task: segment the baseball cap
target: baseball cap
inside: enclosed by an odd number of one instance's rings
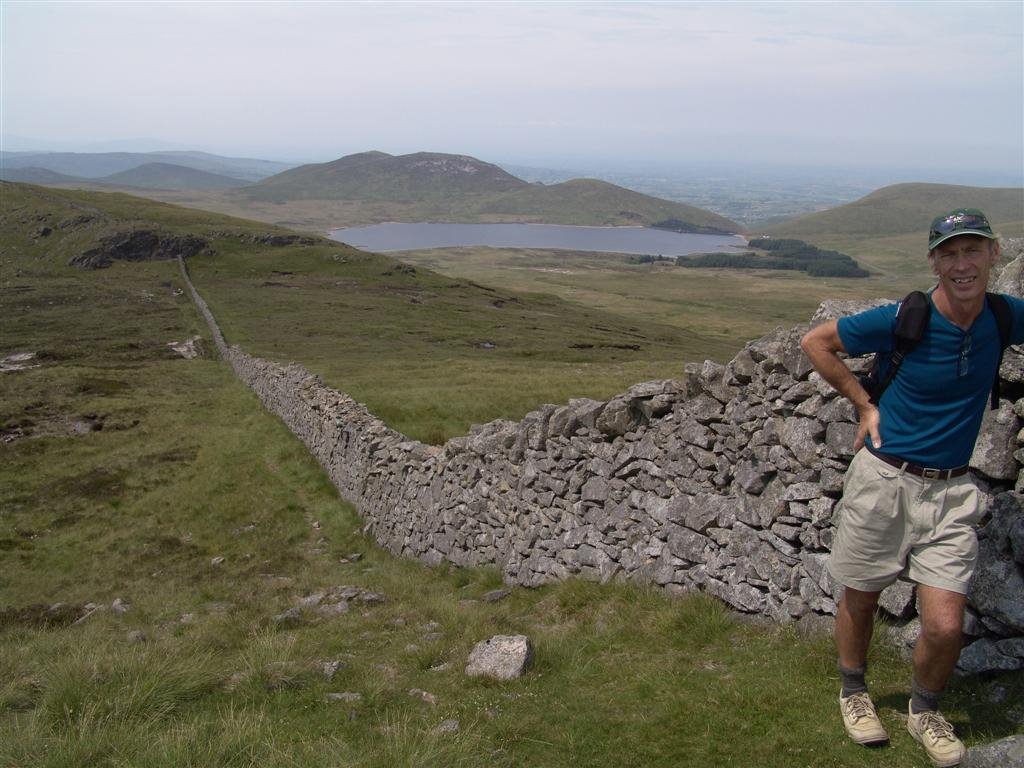
[[[978,235],[990,239],[997,239],[988,220],[983,212],[975,208],[958,208],[946,214],[937,217],[931,222],[928,247],[929,251],[935,248],[943,242],[953,237],[968,234]]]

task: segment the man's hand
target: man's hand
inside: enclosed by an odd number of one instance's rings
[[[870,435],[874,448],[881,448],[880,427],[880,415],[877,406],[871,403],[868,394],[837,354],[845,351],[838,333],[837,320],[830,320],[812,329],[801,339],[801,347],[815,369],[823,378],[854,405],[858,412],[859,424],[857,436],[853,447],[856,451],[864,446],[865,438]]]
[[[879,409],[874,405],[869,403],[858,409],[859,421],[859,426],[857,436],[854,445],[855,452],[865,445],[865,440],[866,436],[870,435],[874,449],[880,449],[882,445],[880,434],[880,414]]]

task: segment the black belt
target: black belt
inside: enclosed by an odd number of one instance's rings
[[[929,480],[947,480],[964,475],[969,471],[969,464],[949,469],[937,469],[923,467],[890,455],[879,452],[866,444],[865,447],[871,454],[890,466]]]

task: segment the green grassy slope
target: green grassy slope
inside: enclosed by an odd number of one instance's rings
[[[855,202],[832,209],[791,219],[759,230],[758,234],[813,240],[828,237],[871,238],[912,233],[920,234],[924,244],[930,221],[937,215],[958,206],[977,207],[985,211],[996,229],[1009,236],[1020,236],[1024,230],[1024,188],[986,188],[933,184],[899,184],[880,189]]]
[[[476,208],[481,216],[536,220],[543,220],[552,223],[605,225],[647,225],[674,218],[698,226],[733,233],[743,231],[742,226],[724,217],[696,207],[664,200],[593,179],[577,179],[549,186],[535,184],[480,203]]]
[[[794,218],[771,226],[755,229],[754,233],[801,239],[822,247],[838,250],[853,257],[866,268],[902,287],[921,287],[929,284],[932,276],[926,259],[928,226],[935,216],[958,206],[977,207],[985,211],[997,232],[1007,237],[1024,237],[1024,190],[1017,188],[988,188],[930,184],[899,184],[880,189],[855,202],[829,210]]]
[[[709,598],[670,599],[642,587],[571,582],[535,590],[518,589],[496,603],[483,598],[501,584],[493,570],[434,570],[389,556],[361,534],[362,523],[300,444],[217,359],[183,360],[166,343],[209,333],[187,297],[174,262],[117,263],[103,271],[66,267],[67,258],[127,223],[211,238],[211,253],[192,260],[221,284],[217,292],[195,277],[203,293],[217,294],[220,319],[244,326],[227,284],[249,280],[249,296],[268,314],[275,308],[264,296],[302,291],[286,286],[323,251],[330,268],[318,273],[341,303],[357,300],[345,283],[408,300],[411,274],[394,272],[397,263],[324,243],[303,263],[300,246],[274,248],[251,241],[269,227],[111,194],[73,193],[0,184],[0,356],[31,351],[38,366],[0,376],[0,766],[59,768],[82,766],[376,768],[446,765],[464,768],[543,766],[662,768],[687,764],[714,766],[926,768],[928,762],[899,723],[909,687],[908,665],[882,644],[871,655],[873,693],[894,740],[889,748],[866,751],[845,739],[838,719],[833,647],[829,639],[739,621]],[[1014,733],[1010,703],[1024,700],[1024,680],[1010,672],[987,681],[954,681],[944,707],[969,745]],[[463,670],[473,644],[495,634],[528,633],[536,648],[536,667],[522,680],[501,684],[465,677]],[[354,313],[330,329],[339,354],[352,339],[386,356],[393,341],[382,330],[404,304],[396,301]],[[301,600],[342,584],[383,594],[383,604],[353,603],[346,613],[326,617],[306,606],[292,623],[275,619]],[[311,317],[269,314],[262,321],[303,350]],[[460,283],[470,302],[451,312],[454,321],[485,314],[487,290]],[[498,370],[484,398],[518,384]],[[534,308],[556,316],[563,307],[550,300]],[[399,371],[376,369],[382,387]],[[457,732],[438,729],[448,719],[459,720]]]
[[[658,321],[632,318],[539,294],[521,294],[454,279],[326,240],[274,248],[258,245],[253,238],[284,230],[117,194],[60,191],[5,184],[5,203],[29,223],[54,270],[112,233],[141,228],[207,238],[208,250],[189,261],[194,279],[221,322],[227,338],[251,353],[285,361],[296,360],[323,376],[327,383],[353,395],[402,432],[434,443],[465,432],[471,423],[521,416],[545,402],[563,402],[575,396],[608,397],[638,381],[679,376],[685,362],[730,357],[743,343],[718,333],[676,328]],[[54,230],[46,239],[37,235],[45,226]]]

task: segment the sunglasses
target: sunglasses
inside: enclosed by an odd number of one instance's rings
[[[962,213],[949,216],[937,224],[933,224],[928,237],[931,239],[962,229],[974,229],[991,230],[990,224],[985,216],[982,215]]]

